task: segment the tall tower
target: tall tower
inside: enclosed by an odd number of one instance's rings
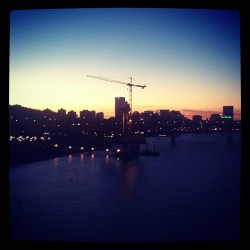
[[[117,120],[121,120],[123,119],[123,115],[124,113],[128,113],[130,109],[130,105],[129,105],[126,100],[125,102],[125,97],[116,97],[115,100],[115,117]]]
[[[223,118],[232,119],[232,121],[234,117],[234,113],[233,106],[223,106]]]
[[[115,100],[115,117],[118,121],[122,121],[122,132],[123,136],[126,136],[127,132],[128,115],[130,110],[130,105],[126,102],[124,97],[116,97]]]

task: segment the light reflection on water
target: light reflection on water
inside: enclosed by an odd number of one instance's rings
[[[84,159],[84,154],[82,152],[81,157],[81,163]]]
[[[107,164],[109,161],[109,156],[108,153],[105,157],[105,160]]]
[[[69,156],[68,154],[68,162],[71,163],[72,161],[72,157],[74,157],[70,154]]]
[[[188,135],[177,139],[174,145],[170,143],[169,138],[148,138],[151,149],[155,143],[155,148],[160,151],[160,157],[141,157],[137,160],[133,160],[125,162],[103,153],[70,155],[10,169],[10,178],[11,230],[13,238],[18,239],[85,241],[160,241],[212,240],[235,239],[239,236],[239,228],[240,166],[240,150],[239,139],[228,145],[221,136],[196,136]]]
[[[135,183],[136,179],[136,174],[137,168],[135,164],[131,163],[132,164],[128,164],[130,165],[126,167],[125,178],[125,179],[127,186],[129,189],[130,190],[132,189]]]

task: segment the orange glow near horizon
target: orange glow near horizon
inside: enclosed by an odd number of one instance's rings
[[[156,112],[162,109],[180,111],[182,115],[183,115],[187,118],[192,120],[192,116],[195,115],[201,115],[203,120],[208,119],[210,118],[211,114],[221,114],[222,116],[223,111],[223,107],[217,108],[213,110],[200,109],[190,109],[190,110],[178,108],[179,107],[164,107],[156,108],[156,105],[155,105],[151,107],[149,106],[144,106],[137,109],[135,107],[134,111],[141,113],[148,110],[155,112]],[[76,112],[79,118],[80,114],[80,111],[85,110],[85,109],[91,111],[93,110],[97,112],[95,113],[102,112],[104,113],[104,118],[107,119],[115,116],[115,108],[111,109],[109,108],[105,109],[104,106],[98,110],[85,108],[84,109],[74,108],[67,108],[63,107],[57,108],[51,108],[44,106],[43,108],[35,107],[28,107],[39,110],[44,110],[48,108],[54,112],[58,112],[58,110],[62,108],[66,110],[66,113],[72,110]],[[241,110],[234,107],[234,120],[241,120]]]
[[[86,75],[92,75],[128,83],[131,76],[134,85],[147,85],[144,89],[134,86],[132,90],[132,111],[142,112],[146,110],[156,111],[160,109],[178,110],[188,118],[195,114],[202,115],[203,119],[209,118],[212,113],[221,113],[224,105],[234,106],[235,114],[235,119],[240,119],[241,104],[240,16],[237,11],[221,10],[208,10],[141,8],[108,9],[96,8],[97,9],[37,10],[18,10],[11,12],[10,33],[9,104],[13,105],[17,104],[30,108],[43,110],[47,108],[56,111],[61,108],[76,111],[78,115],[81,110],[93,110],[104,113],[105,119],[114,116],[114,107],[115,97],[125,97],[129,103],[129,89],[127,85],[90,78]]]

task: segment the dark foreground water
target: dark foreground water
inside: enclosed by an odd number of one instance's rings
[[[240,233],[240,135],[234,135],[232,143],[227,142],[225,135],[189,135],[178,137],[175,144],[171,144],[170,138],[147,138],[150,147],[160,151],[160,157],[150,157],[142,156],[137,160],[126,162],[97,153],[93,156],[80,154],[58,158],[10,168],[10,222],[12,239],[38,240],[75,241],[124,241],[134,242],[157,241],[165,242],[172,241],[227,240],[239,239]]]

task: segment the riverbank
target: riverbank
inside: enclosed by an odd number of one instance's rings
[[[69,154],[69,152],[65,152],[64,150],[60,150],[58,151],[45,149],[33,150],[19,150],[15,149],[17,150],[12,150],[9,155],[9,165],[10,167],[20,165],[26,164],[49,159],[56,157],[60,157]]]
[[[122,144],[122,140],[88,140],[83,143],[82,141],[78,141],[74,140],[76,143],[72,144],[68,141],[60,141],[60,144],[55,144],[55,142],[49,144],[44,142],[42,143],[28,143],[24,142],[20,143],[10,143],[9,148],[9,167],[25,164],[51,159],[52,158],[65,156],[78,153],[88,153],[92,151],[104,151],[108,148],[110,149],[116,145]],[[174,137],[174,141],[173,139],[167,136],[170,143],[175,143],[175,138],[178,144],[178,137],[184,134],[179,134]],[[230,137],[227,136],[226,138],[227,142],[232,140],[232,136]],[[194,134],[198,135],[197,133]]]
[[[110,148],[115,145],[113,142],[108,142],[104,144],[102,143],[94,142],[90,144],[88,143],[83,146],[78,144],[71,144],[71,146],[66,146],[51,144],[47,145],[43,144],[27,144],[23,143],[23,145],[19,144],[9,144],[9,166],[11,167],[35,162],[40,161],[47,160],[52,158],[65,156],[78,153],[88,153],[94,151],[105,151],[107,147]]]

